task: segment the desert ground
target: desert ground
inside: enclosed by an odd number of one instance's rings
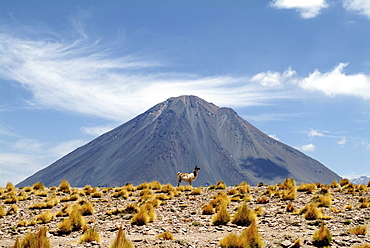
[[[226,186],[221,182],[211,187],[201,187],[162,185],[156,182],[107,188],[95,187],[73,188],[65,181],[58,187],[45,188],[41,183],[26,188],[16,188],[9,182],[6,188],[0,188],[0,247],[13,247],[17,238],[20,243],[30,233],[37,233],[41,227],[47,227],[47,237],[50,242],[50,247],[111,247],[121,225],[127,239],[136,247],[220,247],[220,241],[231,233],[240,234],[249,226],[234,222],[237,210],[245,203],[250,211],[254,213],[259,235],[263,242],[262,247],[313,247],[317,246],[313,241],[313,234],[323,225],[328,228],[332,237],[331,247],[358,247],[370,244],[370,237],[367,231],[370,220],[370,185],[353,185],[347,182],[334,182],[330,185],[312,184],[295,185],[287,180],[280,184],[271,186],[261,185],[252,187],[244,183],[233,186]],[[62,227],[72,215],[73,209],[82,214],[81,227],[77,226],[70,230]],[[92,227],[100,236],[100,240],[80,243],[83,232]],[[220,210],[224,205],[231,220],[215,224],[216,216]],[[144,222],[134,221],[134,214],[146,208],[148,216],[143,218]],[[308,204],[320,210],[318,216],[309,216],[307,208]],[[169,240],[157,236],[165,232],[172,233],[174,240]]]

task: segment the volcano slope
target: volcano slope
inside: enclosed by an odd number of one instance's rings
[[[274,184],[289,177],[293,178],[299,183],[319,182],[328,183],[342,178],[319,162],[307,156],[295,149],[266,135],[241,117],[233,110],[229,108],[220,108],[215,105],[195,96],[181,96],[172,98],[158,104],[136,117],[111,131],[104,134],[67,155],[18,184],[17,186],[25,186],[40,182],[48,186],[56,186],[65,178],[72,186],[81,187],[86,185],[99,186],[115,186],[127,183],[139,184],[145,181],[158,181],[162,183],[176,184],[176,179],[177,172],[191,172],[196,165],[201,168],[194,186],[214,184],[218,181],[224,181],[228,186],[244,181],[252,185],[256,185],[260,182],[267,184]]]

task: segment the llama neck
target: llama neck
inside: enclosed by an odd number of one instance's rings
[[[195,169],[193,173],[195,178],[197,177],[198,173],[197,169],[196,171]]]

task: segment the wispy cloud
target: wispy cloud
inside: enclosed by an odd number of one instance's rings
[[[100,117],[106,119],[122,122],[145,110],[149,107],[170,97],[187,94],[196,95],[222,106],[249,106],[266,104],[278,99],[296,98],[289,91],[272,89],[260,83],[251,82],[249,77],[236,77],[227,75],[204,77],[188,74],[179,74],[171,72],[164,72],[155,69],[161,68],[162,64],[140,57],[129,55],[117,58],[112,56],[113,52],[105,47],[102,41],[88,41],[85,35],[79,39],[70,41],[60,40],[51,35],[52,38],[39,40],[25,39],[0,32],[0,77],[16,81],[32,93],[33,98],[28,100],[29,104],[36,108],[51,108]]]
[[[95,136],[98,136],[103,134],[113,129],[114,128],[118,126],[116,125],[107,124],[107,125],[98,126],[90,127],[81,127],[81,131],[82,131],[87,134]]]
[[[344,8],[349,11],[353,11],[365,16],[369,19],[370,19],[370,1],[366,0],[342,0]]]
[[[6,145],[11,152],[0,152],[0,186],[4,186],[8,182],[17,183],[46,166],[65,155],[87,142],[86,140],[73,140],[54,145],[40,142],[32,139],[19,139],[14,144],[5,142],[1,145]]]
[[[316,136],[321,137],[326,136],[321,132],[313,129],[312,128],[308,134],[309,137],[314,137]]]
[[[274,0],[269,4],[273,7],[280,9],[294,9],[299,12],[302,18],[307,19],[315,17],[320,14],[322,9],[326,8],[329,6],[326,0],[311,0],[307,1],[287,0]]]

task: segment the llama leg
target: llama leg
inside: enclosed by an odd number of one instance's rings
[[[180,180],[179,178],[177,187],[179,187],[179,186],[181,182],[181,178]]]

